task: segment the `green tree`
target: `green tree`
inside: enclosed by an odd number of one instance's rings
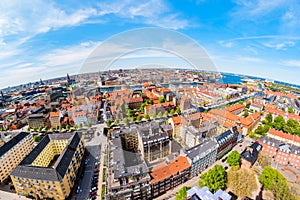
[[[249,115],[249,113],[247,109],[246,109],[243,114],[243,117],[248,117]]]
[[[226,161],[227,162],[229,166],[236,166],[240,165],[241,160],[240,153],[239,155],[238,151],[235,150],[231,152],[228,157]]]
[[[128,122],[128,118],[124,118],[123,120],[124,124],[126,124],[127,126]]]
[[[27,132],[30,132],[31,129],[28,125]]]
[[[183,186],[177,193],[175,199],[176,200],[184,200],[187,196],[187,192],[190,188],[191,190],[191,187],[185,186]]]
[[[33,129],[33,132],[37,132],[37,128],[35,126]]]
[[[300,134],[300,125],[298,121],[293,119],[289,119],[285,125],[284,124],[283,131],[290,133],[294,135],[296,134]]]
[[[176,112],[179,116],[181,113],[181,111],[179,105],[176,109]]]
[[[55,130],[54,126],[53,128],[52,126],[50,129],[51,132],[54,132]]]
[[[289,113],[294,113],[294,111],[292,107],[289,107],[288,110]]]
[[[264,188],[268,190],[272,190],[274,186],[273,183],[276,183],[282,180],[286,180],[284,176],[275,169],[270,166],[266,166],[268,167],[265,167],[261,174],[260,174],[258,178],[259,178],[260,183],[262,184]]]
[[[74,124],[73,127],[74,130],[78,129],[77,128],[76,124]]]
[[[268,124],[272,123],[273,121],[273,117],[271,113],[268,113],[265,118],[267,120]]]
[[[164,112],[164,116],[168,117],[168,113],[169,114],[167,110]]]
[[[226,178],[226,173],[224,169],[221,165],[215,165],[214,167],[207,172],[201,175],[201,177],[200,177],[204,184],[206,186],[213,192],[215,192],[220,189],[222,189],[226,186],[227,176]]]
[[[144,111],[145,107],[149,105],[150,104],[146,101],[147,102],[142,103],[140,107],[140,112],[143,113],[144,113]]]
[[[283,200],[287,199],[291,200],[295,199],[295,198],[290,191],[288,183],[285,177],[275,169],[270,166],[266,166],[258,178],[260,182],[266,190],[271,190],[275,198],[276,199]]]
[[[44,129],[45,132],[49,131],[48,130],[48,126],[45,126]]]
[[[252,196],[252,192],[258,189],[258,187],[255,176],[254,172],[248,169],[244,168],[239,168],[241,169],[237,170],[230,169],[227,174],[227,187],[229,187],[235,195],[236,194],[239,198],[246,196]]]
[[[118,124],[118,122],[116,118],[114,121],[114,125],[117,126]]]
[[[162,97],[159,97],[158,101],[159,99],[159,103],[164,103],[165,101],[165,100],[164,96],[160,96]]]
[[[162,112],[159,112],[158,114],[158,118],[162,118],[162,114],[163,116]]]
[[[256,130],[255,129],[255,134],[264,135],[269,131],[270,127],[270,126],[266,124],[263,126],[258,126]]]
[[[150,119],[150,118],[149,114],[147,114],[146,113],[145,118],[148,122]]]
[[[35,142],[39,142],[41,139],[41,137],[37,135],[36,135],[33,137],[34,141]]]
[[[173,116],[175,113],[174,109],[171,109],[170,111],[170,115]]]
[[[129,117],[133,117],[135,114],[134,110],[129,109],[128,108],[127,113]]]
[[[80,130],[83,126],[83,124],[81,122],[79,125]]]
[[[66,125],[66,130],[69,131],[70,129],[70,125],[68,125],[70,124]]]
[[[135,122],[136,119],[133,115],[131,118],[131,122]]]
[[[92,125],[91,122],[88,122],[87,126],[89,127],[87,128],[91,128]]]
[[[112,123],[112,121],[111,120],[107,120],[106,123],[107,126],[110,127]]]
[[[262,154],[259,154],[258,158],[258,162],[262,168],[264,168],[271,165],[271,158]]]
[[[62,126],[59,126],[58,130],[61,132],[62,130]]]
[[[275,129],[278,130],[283,130],[284,124],[285,126],[285,121],[283,117],[281,116],[277,116],[274,120],[273,124],[272,124]]]
[[[156,113],[153,113],[152,117],[154,120],[157,116]]]
[[[139,122],[143,119],[142,118],[139,114],[137,117],[137,121]]]

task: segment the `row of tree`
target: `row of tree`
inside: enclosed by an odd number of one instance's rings
[[[296,196],[291,192],[290,187],[285,177],[275,169],[270,166],[266,166],[268,167],[265,167],[261,174],[260,174],[258,178],[264,189],[269,190],[273,193],[274,199],[283,200],[295,200],[296,198]]]
[[[153,119],[158,118],[162,118],[163,116],[167,117],[169,116],[173,116],[175,114],[179,114],[180,116],[181,112],[180,107],[178,107],[177,106],[176,111],[173,109],[170,110],[170,114],[168,111],[163,112],[165,113],[163,115],[162,112],[160,112],[156,115],[157,114],[153,114],[150,118],[150,115],[148,114],[144,115],[144,118],[145,120],[149,121],[151,118],[152,117]],[[127,111],[127,115],[128,113],[129,118],[124,118],[123,120],[124,124],[128,124],[130,122],[128,121],[134,122],[138,122],[142,120],[143,118],[141,115],[135,116],[135,111],[128,108]],[[106,124],[109,128],[112,125],[118,125],[119,121],[117,120],[111,121],[113,120],[108,120],[107,119]]]
[[[49,130],[52,132],[57,131],[55,130],[61,131],[63,130],[63,127],[61,126],[56,127],[58,128],[53,127],[49,127],[51,128],[49,129],[48,126],[42,127],[34,127],[32,128],[28,126],[27,129],[28,132],[32,131],[35,132],[44,132],[42,131],[47,132]],[[76,124],[71,127],[70,125],[66,125],[64,128],[68,131],[72,129],[75,130],[77,129],[77,125]],[[79,128],[81,128],[84,126],[81,124],[80,123]],[[86,126],[91,127],[91,123],[87,123],[89,124]]]
[[[291,134],[300,136],[300,124],[297,120],[291,119],[285,121],[284,117],[280,116],[277,116],[273,121],[273,117],[271,113],[267,114],[265,120],[263,120],[263,124],[265,125],[258,126],[256,130],[255,129],[255,133],[260,135],[264,135],[268,132],[270,128],[274,128],[274,129],[286,132]]]

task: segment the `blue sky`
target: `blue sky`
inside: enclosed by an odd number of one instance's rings
[[[63,76],[67,73],[72,74],[78,73],[83,62],[99,44],[112,36],[121,32],[136,28],[151,27],[160,27],[180,32],[190,37],[203,47],[214,62],[219,71],[231,72],[270,78],[291,83],[300,84],[300,47],[299,43],[300,37],[300,2],[296,0],[234,0],[230,1],[224,0],[169,1],[157,0],[147,0],[135,1],[131,0],[115,1],[110,0],[98,1],[89,0],[85,1],[73,0],[58,1],[38,0],[27,1],[3,0],[0,3],[0,88],[6,87],[37,80]]]

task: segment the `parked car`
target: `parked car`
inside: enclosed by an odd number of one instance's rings
[[[225,162],[227,158],[228,157],[226,157],[222,159],[222,162]]]
[[[90,192],[89,196],[95,196],[96,194],[96,192]]]
[[[97,187],[92,187],[90,190],[90,192],[94,192],[97,191]]]
[[[99,169],[95,169],[93,172],[95,173],[99,173],[100,170]]]

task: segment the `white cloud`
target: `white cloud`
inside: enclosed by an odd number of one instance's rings
[[[281,63],[286,66],[296,67],[300,67],[300,60],[286,60]]]
[[[114,15],[124,19],[128,19],[132,22],[140,23],[144,24],[157,26],[165,28],[169,28],[177,30],[178,29],[182,29],[188,26],[188,21],[179,17],[178,13],[172,13],[171,10],[166,3],[162,0],[143,0],[139,1],[130,0],[126,1],[115,1],[113,2],[109,1],[105,1],[98,4],[100,11],[97,13],[102,16],[109,15]]]
[[[72,74],[76,74],[78,73],[82,63],[88,56],[98,44],[98,42],[92,42],[88,41],[90,42],[85,42],[75,45],[67,47],[64,47],[52,50],[44,54],[38,56],[31,60],[31,62],[16,62],[8,63],[4,66],[2,66],[1,73],[0,86],[3,87],[15,85],[37,80],[40,78],[45,79],[51,78],[64,75],[68,73]]]
[[[67,27],[79,26],[83,24],[100,23],[110,23],[112,19],[117,19],[121,22],[128,22],[132,23],[156,26],[175,29],[181,29],[188,26],[188,21],[181,18],[179,13],[174,13],[169,5],[162,0],[136,1],[131,0],[123,1],[119,0],[115,1],[102,1],[98,4],[85,4],[70,6],[61,5],[59,1],[55,2],[51,0],[33,0],[29,1],[7,0],[2,0],[0,3],[0,67],[1,71],[0,76],[3,76],[0,81],[0,87],[17,83],[21,83],[25,81],[29,81],[38,77],[49,76],[53,76],[68,70],[78,70],[73,73],[77,73],[83,60],[88,57],[89,52],[98,44],[87,42],[72,46],[63,47],[64,44],[60,44],[47,52],[42,54],[29,44],[37,35],[41,35],[51,31]],[[22,68],[22,73],[19,72]]]
[[[229,41],[230,42],[221,41],[217,42],[222,46],[228,48],[232,48],[234,45],[234,43]]]
[[[266,42],[262,44],[265,46],[276,50],[286,50],[290,47],[296,46],[294,45],[297,44],[293,41],[283,41],[285,42],[277,43],[272,43],[268,42],[270,43]]]

